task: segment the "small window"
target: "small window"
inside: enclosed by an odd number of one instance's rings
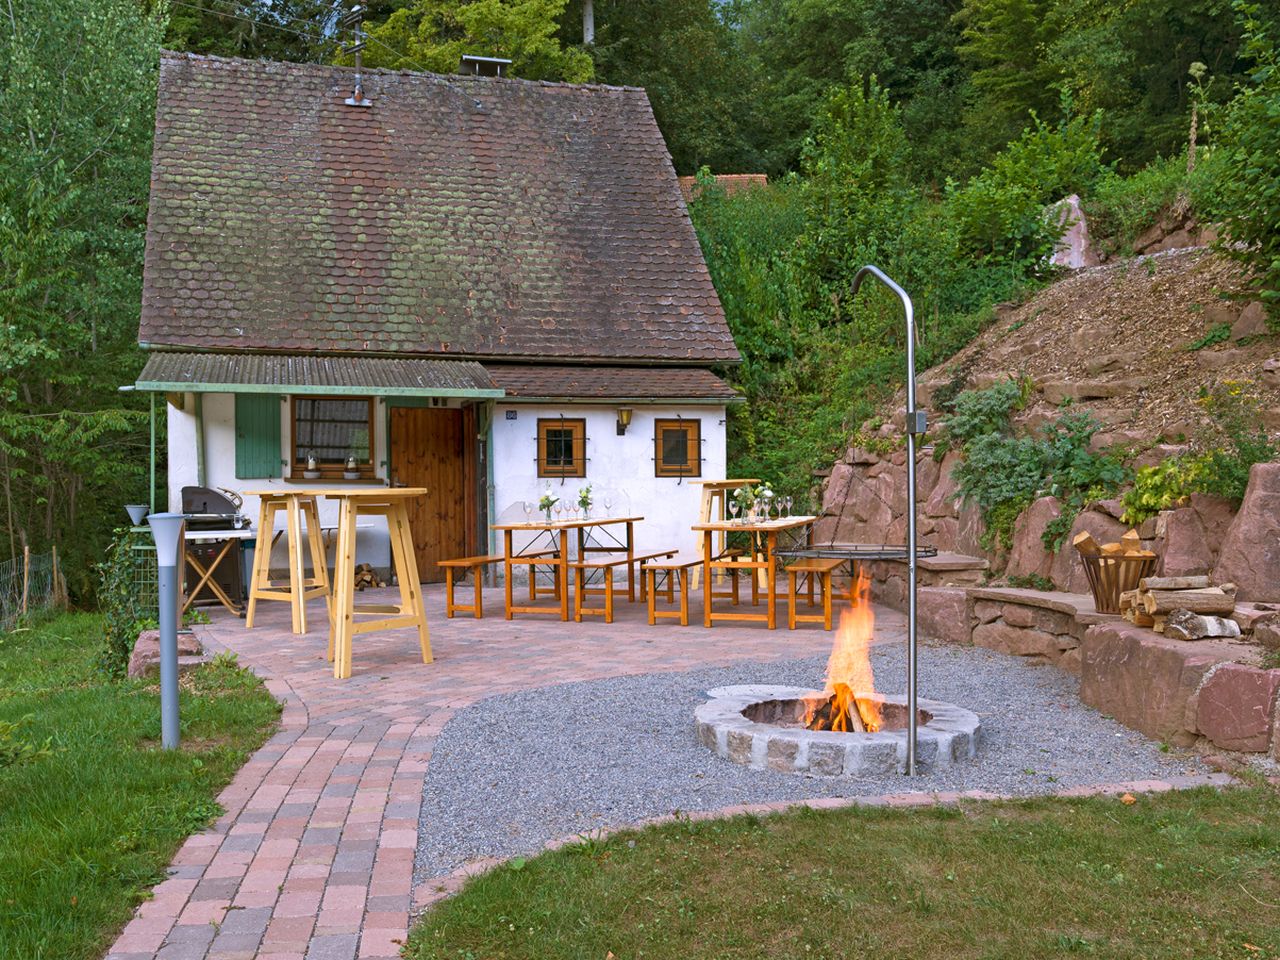
[[[537,445],[538,477],[567,477],[578,478],[585,477],[585,419],[560,419],[538,419]]]
[[[655,476],[660,477],[701,477],[700,420],[666,420],[660,419],[655,421]]]
[[[372,454],[374,430],[374,403],[372,398],[294,397],[292,402],[293,476],[299,478],[307,467],[308,458],[314,457],[322,478],[343,478],[349,456],[354,457],[361,479],[374,477]]]

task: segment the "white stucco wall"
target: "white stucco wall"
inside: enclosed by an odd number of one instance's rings
[[[702,490],[694,480],[654,477],[654,419],[700,419],[703,460],[701,479],[723,479],[726,468],[724,407],[631,406],[634,416],[625,436],[616,435],[616,406],[497,404],[493,419],[493,481],[491,522],[523,520],[522,500],[539,498],[548,481],[538,478],[535,458],[537,421],[541,417],[586,419],[586,478],[550,479],[554,492],[565,502],[576,501],[579,489],[590,482],[596,505],[593,512],[601,515],[606,490],[616,498],[611,513],[645,517],[636,529],[637,545],[643,550],[676,549],[695,551],[698,543],[689,526],[697,520]],[[232,490],[297,488],[286,479],[236,479],[235,471],[234,395],[205,393],[203,400],[206,475],[205,486]],[[196,428],[194,396],[188,393],[182,410],[168,403],[169,509],[181,510],[181,487],[197,484]],[[357,559],[384,568],[390,564],[387,537],[380,521],[370,518],[358,533]],[[378,477],[386,477],[386,423],[383,403],[378,400],[375,421],[375,469]],[[281,403],[282,460],[291,446],[288,403]],[[320,500],[321,525],[336,524],[337,504]],[[257,524],[259,508],[257,497],[245,497],[243,511]],[[283,541],[273,550],[272,567],[287,566]],[[491,544],[500,550],[502,540],[495,536]],[[275,527],[282,530],[285,518],[279,516]],[[515,419],[507,419],[507,411],[515,411]],[[341,481],[321,481],[338,486]]]
[[[202,396],[205,443],[205,486],[242,492],[251,489],[295,489],[301,484],[282,478],[237,479],[235,459],[234,395],[206,393]],[[171,510],[181,510],[181,487],[197,484],[196,425],[194,396],[188,393],[182,411],[168,403],[169,505]],[[380,568],[389,565],[389,544],[383,523],[376,519],[362,520],[357,535],[357,557],[360,562],[368,562]],[[377,476],[385,478],[386,444],[384,407],[380,400],[375,402],[375,446],[374,465]],[[288,403],[281,401],[281,459],[287,462],[292,446]],[[338,502],[321,499],[318,503],[321,526],[337,526]],[[256,528],[260,511],[259,498],[245,496],[242,509]],[[282,537],[272,553],[272,567],[287,568],[287,548]],[[285,516],[278,514],[274,526],[277,530],[285,529]],[[310,485],[340,485],[340,481],[303,481]],[[288,463],[282,469],[288,475]]]
[[[689,526],[697,520],[702,492],[696,479],[723,479],[726,468],[724,407],[631,406],[634,416],[625,436],[616,435],[617,406],[497,404],[493,421],[495,522],[524,520],[523,500],[537,501],[548,483],[564,503],[576,501],[580,487],[591,483],[595,515],[604,514],[603,501],[606,490],[615,497],[612,514],[643,516],[645,521],[636,526],[637,545],[644,550],[675,549],[694,551],[698,541]],[[586,420],[586,474],[585,478],[539,479],[535,460],[537,419],[561,417]],[[701,420],[702,477],[690,479],[654,477],[654,420],[677,418]],[[508,411],[514,411],[516,419],[508,419]],[[501,539],[493,542],[500,552]]]

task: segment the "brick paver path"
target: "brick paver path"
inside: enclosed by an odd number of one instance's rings
[[[107,960],[343,960],[396,957],[408,930],[421,790],[435,739],[454,711],[496,692],[618,675],[682,670],[749,659],[769,660],[822,654],[830,649],[831,636],[818,625],[770,632],[761,624],[682,628],[669,621],[649,628],[642,605],[619,604],[616,623],[564,623],[545,617],[502,620],[500,591],[486,590],[489,618],[444,620],[442,589],[426,588],[435,663],[420,664],[412,631],[356,637],[351,679],[337,682],[324,658],[327,636],[322,602],[308,609],[309,635],[291,635],[287,604],[263,604],[252,632],[232,616],[220,615],[200,632],[209,649],[228,648],[266,679],[269,690],[285,703],[281,729],[242,769],[219,797],[226,812],[211,829],[188,839],[177,853],[170,874],[116,940]],[[902,616],[881,609],[877,633],[881,643],[902,640]]]

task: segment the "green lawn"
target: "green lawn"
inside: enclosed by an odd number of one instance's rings
[[[671,825],[580,844],[485,874],[428,912],[410,939],[413,958],[616,960],[740,960],[924,958],[1269,958],[1280,956],[1280,801],[1269,789],[1249,788],[1217,792],[1208,789],[1146,797],[1129,806],[1116,799],[1046,800],[967,805],[964,809],[800,811],[781,816]]]
[[[280,709],[255,677],[223,660],[193,674],[181,699],[183,750],[168,753],[159,749],[159,693],[156,681],[107,682],[94,667],[100,646],[101,619],[91,614],[67,614],[38,627],[0,636],[0,724],[32,717],[19,736],[37,744],[52,737],[53,753],[15,766],[0,766],[0,958],[19,960],[77,960],[101,956],[150,886],[165,878],[165,867],[183,838],[203,827],[220,812],[214,797],[250,754],[273,731]]]

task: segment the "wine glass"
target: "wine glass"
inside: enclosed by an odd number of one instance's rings
[[[576,502],[574,502],[569,505],[570,517],[576,523],[579,517],[580,505]]]
[[[606,516],[612,516],[612,510],[614,501],[612,493],[605,491],[602,496],[602,504],[605,510]]]
[[[762,502],[761,498],[757,497],[753,500],[752,506],[751,519],[754,520],[759,519],[761,510]]]
[[[728,508],[732,522],[737,524],[737,517],[740,509],[740,505],[737,499],[730,499],[728,502]]]
[[[526,517],[526,522],[528,523],[532,521],[532,517],[536,506],[534,502],[529,500],[522,501],[523,510]]]
[[[559,523],[565,506],[558,500],[553,506],[553,512],[555,516],[555,522]]]
[[[792,503],[792,498],[788,495],[782,498],[781,503],[781,507],[783,512],[783,516],[789,517]]]

